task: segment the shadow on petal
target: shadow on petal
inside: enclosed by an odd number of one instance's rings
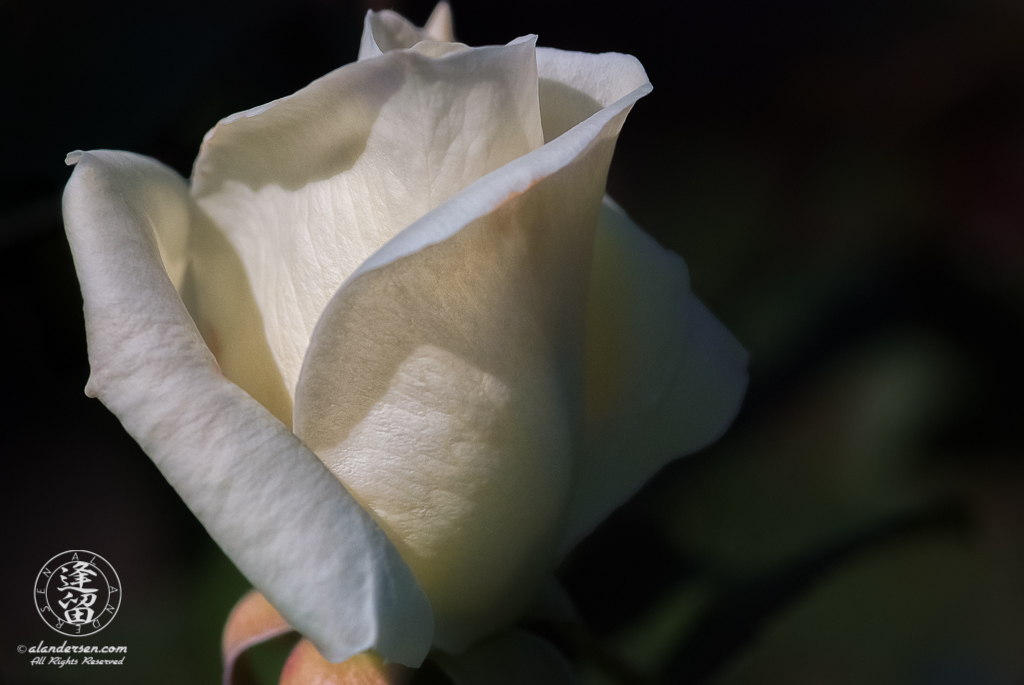
[[[225,376],[248,393],[290,429],[292,422],[292,400],[266,338],[263,318],[255,299],[248,275],[238,254],[222,232],[201,210],[194,210],[192,218],[192,230],[189,239],[189,263],[179,292],[200,333],[217,360]]]

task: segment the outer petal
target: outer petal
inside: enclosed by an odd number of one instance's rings
[[[610,106],[621,97],[623,84],[647,82],[646,75],[640,63],[632,56],[616,53],[593,54],[565,51],[548,48],[537,48],[540,109],[545,142],[550,142],[604,108]]]
[[[291,399],[267,345],[261,317],[252,295],[244,269],[237,255],[221,233],[192,203],[180,200],[182,180],[175,175],[166,178],[154,177],[148,191],[151,202],[158,204],[156,213],[170,218],[153,227],[163,265],[171,281],[181,294],[192,317],[217,360],[224,374],[290,427],[292,410]],[[66,164],[76,164],[84,153],[79,150],[68,154]]]
[[[193,172],[193,196],[224,232],[242,260],[263,318],[267,339],[289,392],[293,392],[310,334],[326,303],[349,274],[391,237],[483,175],[540,146],[543,140],[538,105],[534,40],[531,36],[500,47],[458,49],[442,57],[430,57],[413,50],[394,50],[379,58],[350,64],[322,78],[292,96],[222,121],[207,137]],[[423,48],[452,47],[434,43]]]
[[[152,234],[157,246],[161,262],[168,277],[176,288],[181,288],[187,266],[192,204],[183,195],[184,182],[175,172],[150,174],[147,179],[146,191],[146,199],[150,212],[163,218],[159,223],[150,222]],[[77,150],[67,154],[65,163],[70,166],[77,165],[87,153]],[[138,156],[123,154],[124,160],[126,164]]]
[[[437,622],[436,645],[453,652],[521,614],[553,564],[561,534],[571,469],[581,424],[583,334],[593,235],[615,139],[631,105],[651,89],[640,69],[636,79],[622,83],[622,97],[556,140],[486,176],[409,227],[363,264],[327,306],[311,342],[296,394],[295,430],[363,504],[372,510],[430,597]]]
[[[454,41],[452,15],[448,2],[438,2],[422,30],[397,13],[389,10],[377,12],[368,11],[365,18],[358,59],[362,60],[375,57],[394,49],[407,49],[424,40],[447,42]]]
[[[552,645],[536,635],[517,628],[509,628],[475,645],[464,653],[456,656],[436,652],[431,658],[436,661],[456,685],[573,685],[577,680],[571,666],[566,660]]]
[[[92,373],[86,393],[100,398],[144,449],[227,554],[291,625],[314,640],[327,657],[339,661],[372,646],[394,661],[418,665],[431,643],[431,608],[410,573],[382,532],[313,454],[273,416],[222,375],[162,267],[153,229],[189,216],[190,201],[184,181],[155,161],[127,153],[100,151],[83,154],[63,194],[66,229],[81,284]],[[167,189],[176,187],[178,202],[167,202]]]
[[[690,291],[686,266],[678,256],[664,249],[637,227],[613,201],[606,197],[597,230],[587,327],[586,418],[587,428],[584,453],[575,470],[570,522],[564,549],[571,547],[669,460],[701,448],[717,439],[735,418],[747,385],[747,352]]]
[[[189,238],[188,265],[179,291],[204,340],[215,356],[225,376],[247,392],[287,426],[291,427],[292,415],[291,398],[268,344],[261,315],[240,258],[223,233],[202,211],[196,208],[192,215],[192,224]]]

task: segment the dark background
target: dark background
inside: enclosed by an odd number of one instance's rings
[[[642,61],[656,90],[635,107],[621,136],[608,190],[653,236],[688,260],[694,288],[752,353],[752,385],[740,420],[717,446],[670,466],[566,561],[560,572],[583,617],[611,650],[642,672],[660,673],[720,599],[735,598],[730,626],[751,623],[752,608],[778,599],[754,639],[735,656],[728,640],[711,641],[729,665],[716,673],[719,683],[904,683],[927,685],[1024,683],[1024,360],[1024,6],[1013,0],[774,0],[477,3],[454,0],[457,38],[471,45],[503,43],[526,33],[538,33],[540,46],[631,53]],[[203,135],[219,118],[290,93],[355,57],[366,3],[338,1],[137,3],[6,0],[0,7],[0,360],[0,480],[4,538],[0,556],[0,677],[6,683],[215,683],[219,677],[219,633],[229,608],[248,587],[115,419],[82,391],[88,375],[80,295],[60,219],[59,196],[69,174],[63,156],[72,149],[115,148],[153,155],[187,176]],[[81,643],[129,645],[124,667],[31,667],[15,647],[64,640],[40,622],[30,599],[35,575],[49,557],[72,547],[97,551],[119,570],[126,600],[109,629]],[[803,577],[798,564],[901,512],[926,509],[935,501],[950,502],[966,523],[877,539]],[[588,683],[612,682],[585,652],[569,646]],[[422,24],[432,4],[396,1],[393,7]],[[788,578],[800,592],[781,593],[764,578]],[[280,653],[260,654],[270,672]]]

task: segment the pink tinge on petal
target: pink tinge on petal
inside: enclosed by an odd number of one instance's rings
[[[233,608],[225,625],[222,640],[222,651],[224,662],[223,685],[231,685],[234,668],[238,657],[247,649],[257,644],[292,631],[291,627],[287,622],[259,592],[254,589],[246,594]]]
[[[321,656],[310,641],[303,639],[293,649],[282,671],[279,685],[404,685],[411,680],[414,670],[395,664],[385,664],[379,656],[370,652],[360,653],[340,663],[331,663]]]
[[[171,170],[148,158],[116,151],[83,152],[62,198],[66,230],[82,289],[91,372],[86,392],[97,397],[117,416],[237,567],[299,632],[309,637],[327,657],[340,661],[373,647],[392,661],[418,666],[429,652],[433,631],[432,609],[413,575],[378,526],[307,447],[262,405],[216,371],[216,363],[162,263],[159,234],[179,229],[196,213],[184,181]]]

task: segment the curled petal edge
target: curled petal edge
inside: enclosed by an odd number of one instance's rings
[[[610,134],[616,136],[624,118],[620,118],[641,98],[653,90],[644,73],[645,82],[594,114],[554,140],[484,176],[459,193],[412,224],[388,242],[361,265],[338,290],[340,294],[347,285],[360,276],[450,237],[467,225],[492,212],[510,198],[523,193],[539,181],[557,172],[579,156],[618,117],[617,128]]]
[[[631,78],[620,83],[623,95],[548,143],[485,175],[409,226],[372,255],[338,289],[322,313],[311,338],[297,383],[294,419],[295,431],[351,486],[357,497],[378,514],[392,505],[390,494],[369,495],[352,481],[345,441],[371,408],[342,407],[337,399],[343,388],[359,387],[358,397],[374,398],[389,386],[379,378],[347,380],[342,372],[353,355],[346,344],[361,344],[365,328],[354,323],[363,315],[376,322],[375,328],[395,324],[407,338],[414,309],[381,322],[384,311],[373,302],[375,290],[412,272],[425,260],[449,258],[484,235],[500,235],[497,225],[481,233],[489,219],[508,213],[522,212],[523,222],[509,221],[509,226],[550,237],[538,224],[550,221],[551,207],[560,206],[555,220],[573,223],[572,231],[559,231],[553,245],[532,252],[534,278],[557,272],[566,277],[557,281],[562,298],[529,298],[539,309],[523,316],[540,327],[554,327],[545,333],[548,346],[558,345],[558,360],[570,359],[575,351],[577,313],[562,302],[583,302],[587,265],[567,269],[552,256],[561,248],[589,263],[589,250],[614,141],[631,106],[652,89],[638,61],[624,57],[635,65]],[[461,605],[467,589],[450,575],[435,583],[423,580],[433,602],[436,622],[435,646],[455,653],[527,608],[532,590],[524,586],[548,574],[555,562],[556,541],[548,551],[548,528],[561,527],[561,510],[548,522],[529,519],[537,528],[530,560],[509,553],[502,568],[517,576],[516,583],[498,587],[498,574],[477,574],[488,579],[475,589],[485,596],[489,612],[471,611]],[[552,397],[575,393],[575,367],[566,361],[563,376],[530,380],[546,388],[557,383],[560,390],[548,393]],[[535,424],[560,440],[547,440],[560,455],[564,430],[550,423],[572,418],[549,412]],[[485,329],[491,310],[485,307],[469,316]],[[564,199],[574,187],[582,207],[568,209]],[[432,573],[430,564],[417,565],[417,557],[406,557],[421,576]],[[557,365],[547,359],[548,365],[531,366],[538,374]],[[410,304],[390,298],[388,310]],[[383,515],[380,522],[392,533],[395,524]],[[432,247],[444,243],[456,252],[435,251]],[[406,538],[396,537],[400,549],[409,550]],[[440,262],[431,262],[429,273],[438,273]],[[524,416],[509,417],[513,422],[538,419]],[[404,512],[423,509],[401,503]],[[422,292],[406,283],[403,292]],[[437,555],[419,554],[421,558],[440,559]],[[562,507],[563,495],[551,501]],[[506,517],[506,521],[522,521],[524,517]],[[520,354],[509,354],[504,359],[520,359]],[[569,180],[587,184],[584,190]],[[535,434],[523,429],[514,435]],[[356,467],[369,461],[356,458]],[[554,348],[534,345],[530,350]],[[496,347],[512,343],[506,339]],[[500,475],[512,477],[507,469]]]
[[[264,408],[221,374],[162,265],[154,227],[194,212],[184,179],[152,159],[120,151],[84,152],[66,188],[63,201],[66,231],[82,289],[91,374],[86,393],[99,398],[118,418],[237,566],[296,629],[309,637],[329,660],[338,662],[372,647],[387,660],[418,667],[433,642],[433,617],[429,603],[411,573],[377,525],[307,447]],[[180,202],[166,202],[168,188],[176,192]]]

